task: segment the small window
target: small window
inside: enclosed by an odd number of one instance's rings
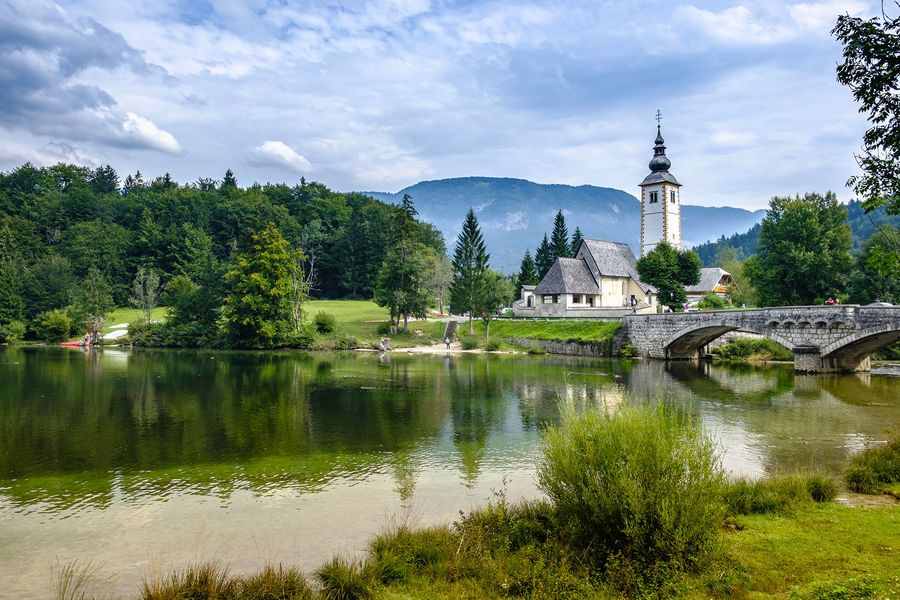
[[[594,305],[594,296],[588,296],[587,298],[587,302],[589,306],[593,307]]]
[[[676,203],[676,193],[674,190],[670,192],[670,197],[671,203]]]
[[[543,297],[542,295],[542,300],[543,304],[549,304],[553,303],[553,296],[549,295],[544,295]]]
[[[582,295],[578,294],[574,294],[573,297],[573,304],[579,304],[583,303]]]
[[[658,193],[657,191],[653,191],[649,193],[649,202],[652,203],[657,203],[658,201]]]
[[[559,295],[553,295],[553,302],[554,304],[558,304],[559,302]]]

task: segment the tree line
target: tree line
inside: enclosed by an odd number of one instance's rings
[[[178,184],[167,174],[147,182],[139,171],[122,180],[111,166],[91,168],[62,164],[41,168],[26,164],[0,176],[0,337],[37,337],[50,328],[57,339],[88,329],[112,306],[143,305],[157,298],[171,308],[173,325],[167,332],[173,342],[185,343],[197,333],[197,343],[208,342],[208,331],[223,317],[235,326],[233,338],[243,338],[241,322],[249,328],[251,319],[233,299],[264,291],[282,299],[276,304],[287,316],[274,328],[282,331],[291,319],[288,297],[312,293],[325,298],[373,298],[383,261],[401,236],[412,240],[437,263],[446,253],[443,237],[432,225],[408,218],[403,208],[382,203],[366,195],[337,193],[321,184],[302,180],[297,184],[255,184],[242,189],[230,169],[220,181],[202,178],[191,184]],[[243,272],[275,276],[270,289],[244,290]],[[276,339],[265,333],[245,339],[251,345]]]

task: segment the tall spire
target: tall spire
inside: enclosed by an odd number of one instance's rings
[[[666,148],[664,140],[661,133],[661,113],[658,109],[656,114],[657,126],[657,135],[655,140],[654,155],[649,164],[650,172],[662,172],[667,171],[671,167],[671,163],[665,153]]]

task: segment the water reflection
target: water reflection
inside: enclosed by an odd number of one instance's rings
[[[238,550],[263,525],[304,538],[304,555],[266,541],[267,555],[242,564],[253,569],[266,560],[315,561],[349,543],[360,544],[394,511],[413,510],[424,520],[449,518],[467,504],[483,502],[506,476],[514,497],[535,496],[534,468],[542,427],[558,422],[561,404],[579,410],[600,407],[611,410],[627,402],[672,402],[692,411],[720,441],[729,471],[752,475],[801,468],[840,469],[850,453],[900,421],[900,379],[877,375],[797,377],[790,369],[610,361],[562,357],[432,357],[274,353],[107,351],[98,355],[58,349],[6,349],[0,355],[0,518],[0,586],[33,596],[29,561],[69,553],[106,558],[123,573],[136,575],[152,548],[216,549],[224,539]],[[206,558],[175,552],[171,558]]]

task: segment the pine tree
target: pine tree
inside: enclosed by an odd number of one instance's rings
[[[484,283],[484,276],[488,266],[489,255],[487,254],[484,242],[474,211],[470,208],[465,219],[462,230],[458,236],[452,263],[453,271],[453,281],[450,288],[450,298],[451,312],[456,314],[469,313],[469,333],[473,334],[473,314],[477,307]]]
[[[521,288],[525,285],[536,285],[539,281],[537,269],[534,261],[529,250],[527,250],[522,260],[516,282],[517,284],[517,292],[521,295]]]
[[[220,187],[221,190],[236,189],[237,187],[237,182],[234,174],[231,169],[227,169]]]
[[[571,248],[571,252],[573,256],[576,255],[583,240],[583,235],[579,227],[577,227],[572,237]]]
[[[569,245],[569,238],[564,216],[561,210],[557,212],[554,221],[554,227],[551,236],[550,246],[552,259],[567,257],[571,257],[571,249]]]
[[[554,261],[550,244],[546,232],[543,239],[537,250],[535,257],[535,264],[539,280],[543,279],[543,278],[549,270]]]

